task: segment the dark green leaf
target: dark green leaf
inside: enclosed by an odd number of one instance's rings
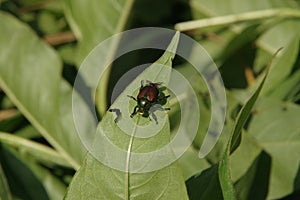
[[[219,199],[223,199],[222,192],[219,181],[218,174],[218,165],[215,165],[205,170],[200,174],[190,178],[186,182],[188,193],[190,200],[197,200],[202,199],[206,200],[211,199],[217,200]]]
[[[250,200],[254,199],[257,200],[263,200],[267,199],[270,175],[271,167],[271,158],[266,152],[262,151],[255,160],[246,173],[241,179],[239,179],[235,186],[236,188],[239,199]]]
[[[299,181],[300,145],[300,128],[299,123],[300,109],[299,105],[287,102],[282,102],[278,100],[264,98],[259,101],[255,109],[256,110],[250,125],[248,131],[257,141],[258,145],[262,147],[272,158],[271,176],[269,186],[268,199],[279,199],[291,193],[295,190],[295,181]]]
[[[9,186],[12,193],[13,195],[18,197],[22,199],[41,200],[48,200],[49,198],[43,186],[30,169],[19,160],[11,153],[6,149],[3,147],[1,148],[0,149],[0,162],[6,175]]]

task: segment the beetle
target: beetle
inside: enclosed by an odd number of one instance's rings
[[[144,117],[149,117],[149,113],[153,114],[150,108],[155,105],[164,105],[166,100],[170,95],[165,96],[165,94],[157,87],[162,84],[161,82],[155,83],[151,83],[153,82],[147,80],[147,82],[145,86],[143,83],[143,79],[141,82],[141,86],[139,90],[139,92],[136,98],[132,96],[129,95],[127,96],[131,98],[137,102],[137,104],[134,108],[133,113],[129,116],[132,118],[137,114],[138,114]],[[158,109],[163,110],[170,110],[170,108],[163,108],[161,107]]]

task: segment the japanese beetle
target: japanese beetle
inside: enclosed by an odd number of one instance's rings
[[[162,108],[161,105],[164,105],[166,103],[166,99],[171,96],[169,95],[165,96],[165,94],[157,87],[163,83],[153,83],[149,81],[148,80],[145,86],[143,83],[143,81],[141,81],[141,86],[139,90],[139,92],[136,98],[132,96],[127,95],[138,103],[137,104],[134,108],[133,112],[130,116],[131,118],[138,114],[144,117],[149,117],[149,114],[154,114],[152,113],[155,110],[170,110],[170,108]],[[150,111],[150,108],[155,105],[160,105],[160,106],[161,107],[157,108],[152,111],[152,108]]]

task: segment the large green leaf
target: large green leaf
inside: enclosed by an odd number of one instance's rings
[[[249,133],[255,137],[258,143],[272,158],[272,162],[270,182],[269,188],[268,199],[278,199],[296,190],[300,188],[296,188],[296,182],[299,181],[299,175],[297,176],[299,172],[300,154],[300,136],[299,132],[300,128],[299,124],[300,108],[299,106],[292,103],[282,102],[278,100],[270,99],[260,99],[257,105],[249,129]]]
[[[8,14],[0,13],[0,24],[3,29],[0,33],[0,47],[1,51],[0,62],[0,83],[1,87],[18,108],[35,127],[50,143],[74,168],[78,168],[84,152],[74,128],[69,124],[70,128],[63,128],[62,125],[70,119],[71,114],[70,109],[64,113],[62,109],[65,101],[71,102],[71,95],[69,99],[60,91],[61,85],[65,83],[61,81],[61,61],[54,51],[44,43],[25,25]],[[69,87],[69,93],[73,90]]]
[[[157,165],[157,159],[169,160],[173,158],[173,154],[167,147],[167,152],[164,152],[165,155],[155,155],[150,158],[143,159],[139,159],[139,155],[153,152],[162,148],[170,142],[170,130],[168,120],[164,121],[158,121],[158,124],[162,124],[162,128],[156,135],[146,138],[135,137],[135,134],[142,134],[138,131],[135,133],[137,125],[130,124],[131,119],[124,116],[119,120],[117,125],[114,121],[115,117],[114,113],[108,112],[103,118],[97,130],[97,137],[94,139],[95,143],[92,150],[95,156],[100,156],[99,158],[104,164],[95,159],[91,154],[88,155],[84,164],[75,176],[70,186],[66,199],[158,199],[188,199],[184,183],[183,177],[176,162],[170,163],[162,168],[158,168],[153,171],[149,168]],[[167,84],[170,74],[172,63],[179,39],[179,34],[177,33],[170,44],[167,50],[162,57],[140,74],[122,93],[115,101],[111,107],[115,109],[123,108],[124,102],[130,101],[126,95],[131,94],[135,89],[139,87],[141,80],[149,80],[155,82],[163,82]],[[134,130],[128,135],[117,126],[122,120],[129,120],[127,128]],[[145,118],[137,117],[139,123],[148,123],[148,128],[157,126],[154,121]],[[116,148],[123,152],[123,154],[118,154],[118,150],[112,149],[109,144],[114,144]],[[130,111],[134,106],[133,104],[129,106]],[[101,154],[106,157],[102,160]]]

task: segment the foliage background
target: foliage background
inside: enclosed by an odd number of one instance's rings
[[[300,23],[299,0],[283,0],[228,0],[224,1],[212,0],[143,0],[139,1],[127,0],[107,0],[99,1],[67,0],[63,1],[55,0],[2,0],[0,7],[0,165],[0,199],[63,199],[73,179],[76,169],[89,164],[85,151],[77,137],[72,118],[71,99],[72,85],[81,62],[95,45],[114,34],[121,31],[137,27],[152,26],[182,29],[179,23],[197,19],[215,18],[218,24],[206,23],[187,24],[185,32],[198,41],[210,54],[219,67],[226,88],[228,105],[226,123],[221,139],[211,153],[204,159],[197,159],[197,151],[201,145],[210,115],[208,92],[187,64],[178,58],[174,60],[174,67],[187,77],[195,77],[193,88],[197,91],[203,124],[193,144],[178,162],[183,174],[190,199],[227,199],[221,175],[218,170],[238,112],[258,86],[265,73],[265,69],[272,56],[280,47],[284,48],[274,60],[272,68],[259,98],[243,129],[240,144],[230,156],[230,162],[226,168],[231,170],[231,177],[236,196],[240,199],[300,199],[300,129],[299,125],[300,107],[299,31]],[[163,52],[151,50],[134,52],[121,58],[114,63],[99,91],[96,102],[100,117],[104,117],[114,84],[130,67],[149,62],[155,62]],[[171,131],[176,129],[178,111],[170,112]],[[151,184],[147,185],[136,193],[159,189]],[[173,183],[181,180],[176,173],[169,183]],[[157,180],[161,181],[170,178],[160,174]],[[114,186],[108,186],[107,193],[114,193]],[[69,195],[76,196],[85,194],[78,194],[71,189]],[[99,173],[96,180],[100,180],[105,178]],[[89,194],[91,199],[101,194]],[[87,184],[84,179],[77,179],[83,184]],[[89,182],[97,188],[99,183]],[[105,177],[108,183],[112,177]]]

